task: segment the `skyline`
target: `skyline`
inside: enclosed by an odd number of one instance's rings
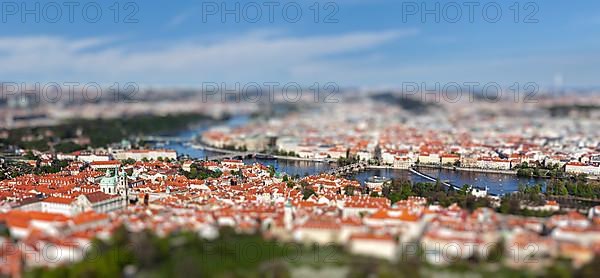
[[[475,276],[512,277],[596,277],[600,266],[600,12],[599,1],[519,0],[401,0],[183,0],[179,1],[137,0],[11,0],[0,2],[0,136],[0,246],[0,276],[25,277],[399,277]]]
[[[574,88],[597,87],[600,71],[598,50],[600,39],[596,39],[600,17],[592,12],[599,4],[592,1],[565,3],[554,1],[535,2],[539,10],[532,16],[538,23],[524,23],[526,1],[519,1],[519,23],[513,22],[510,3],[487,1],[481,3],[499,3],[503,13],[497,23],[490,23],[476,13],[472,24],[464,17],[456,23],[449,23],[443,15],[438,24],[430,15],[423,24],[417,15],[403,18],[403,5],[425,2],[397,2],[381,0],[375,5],[358,1],[331,2],[339,9],[330,17],[338,23],[324,23],[327,1],[319,1],[319,23],[313,22],[314,1],[290,1],[284,3],[297,3],[304,15],[295,24],[275,15],[272,23],[264,17],[255,24],[242,17],[239,24],[230,16],[222,23],[218,13],[213,16],[202,10],[211,3],[232,5],[239,2],[243,9],[251,1],[219,1],[205,2],[183,1],[167,6],[157,1],[134,2],[138,10],[124,8],[129,1],[119,1],[119,21],[113,22],[114,2],[98,4],[104,14],[93,24],[74,14],[73,23],[69,23],[65,13],[57,23],[51,23],[42,13],[37,24],[33,15],[25,15],[25,20],[4,10],[2,20],[5,27],[0,32],[0,61],[9,66],[0,69],[3,82],[52,82],[75,81],[107,83],[118,82],[135,82],[143,86],[198,86],[204,82],[298,82],[303,84],[334,82],[343,87],[398,87],[404,82],[496,82],[502,84],[534,82],[542,87],[561,86]],[[41,10],[52,1],[39,1]],[[131,18],[138,23],[125,23],[129,11]],[[440,3],[444,8],[445,1],[433,1],[426,4]]]

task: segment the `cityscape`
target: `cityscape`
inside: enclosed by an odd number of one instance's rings
[[[161,1],[61,2],[42,1],[1,3],[4,31],[0,32],[0,59],[5,62],[0,87],[0,275],[10,277],[478,277],[596,277],[600,264],[600,97],[597,29],[599,4],[592,1],[569,3],[557,1],[471,2],[383,1],[181,1],[169,6]]]

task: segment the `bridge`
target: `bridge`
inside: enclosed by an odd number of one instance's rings
[[[201,142],[199,143],[195,143],[191,145],[194,148],[216,153],[216,154],[207,157],[207,160],[217,160],[228,159],[241,158],[254,157],[261,154],[251,151],[240,151],[224,149],[212,147]]]
[[[425,179],[431,181],[436,182],[439,180],[418,171],[413,168],[409,168],[409,170],[410,172],[419,176]],[[456,190],[460,190],[460,188],[456,186],[444,181],[440,181],[441,184],[449,188],[452,188]]]
[[[146,142],[155,143],[167,143],[165,144],[172,143],[184,143],[189,142],[192,140],[179,137],[159,136],[141,136],[143,137],[139,137],[139,139]]]
[[[368,165],[366,162],[358,162],[356,163],[350,164],[345,166],[334,168],[326,172],[326,174],[335,175],[337,176],[342,175],[349,174],[353,172],[358,172],[367,169]]]
[[[409,170],[410,172],[430,181],[436,182],[439,180],[420,172],[411,167]],[[445,186],[449,188],[451,188],[455,190],[461,190],[461,188],[448,182],[440,180],[440,183]],[[487,195],[492,198],[499,200],[499,196],[496,194],[488,192]]]
[[[214,160],[233,159],[239,158],[240,159],[254,157],[258,154],[254,152],[235,152],[231,151],[230,153],[229,151],[226,153],[207,157],[209,161]]]

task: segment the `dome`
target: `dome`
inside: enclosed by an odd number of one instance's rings
[[[111,175],[113,171],[109,170],[108,170],[105,176],[101,179],[100,184],[100,186],[110,186],[114,187],[117,185],[117,181],[116,177]]]

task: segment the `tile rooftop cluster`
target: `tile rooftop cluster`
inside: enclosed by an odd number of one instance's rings
[[[237,127],[216,127],[203,134],[202,141],[216,147],[231,146],[259,151],[266,149],[272,137],[276,137],[276,150],[304,158],[319,160],[344,158],[348,153],[365,161],[378,158],[382,164],[397,168],[407,168],[415,164],[458,165],[462,167],[508,171],[525,162],[547,166],[559,164],[567,173],[600,176],[600,123],[592,117],[569,117],[559,118],[549,117],[541,104],[526,109],[512,102],[487,106],[474,104],[443,106],[424,115],[414,115],[392,105],[361,99],[361,102],[327,106],[322,109],[293,113],[281,118],[266,121],[256,121]]]
[[[151,230],[162,236],[181,230],[191,230],[207,238],[216,237],[219,227],[230,226],[240,233],[261,232],[264,236],[286,242],[327,244],[334,243],[342,245],[351,253],[393,260],[416,243],[424,248],[426,261],[436,264],[445,264],[456,258],[485,257],[495,244],[503,243],[512,264],[523,265],[534,259],[542,263],[549,263],[549,258],[570,257],[576,265],[584,264],[600,251],[600,207],[592,208],[587,216],[574,212],[544,219],[501,215],[490,209],[464,210],[455,204],[449,207],[430,205],[423,197],[411,197],[393,204],[387,198],[364,195],[357,191],[353,196],[346,195],[344,189],[349,186],[360,186],[357,182],[326,174],[305,177],[299,180],[286,181],[278,174],[272,175],[269,168],[260,164],[246,165],[240,160],[225,160],[220,162],[186,161],[182,162],[140,161],[127,165],[110,160],[99,164],[113,166],[104,172],[92,168],[99,163],[74,161],[60,173],[44,175],[26,175],[0,182],[0,222],[9,230],[10,237],[0,237],[4,250],[0,255],[0,272],[7,274],[29,267],[62,265],[81,260],[93,238],[106,239],[122,224],[131,231]],[[193,165],[223,173],[218,178],[188,179],[180,170]],[[304,191],[308,188],[314,190],[315,194],[305,198]],[[49,243],[54,247],[51,255],[45,248]],[[534,254],[528,246],[532,244],[538,248]],[[120,191],[121,182],[126,183],[124,191]]]

